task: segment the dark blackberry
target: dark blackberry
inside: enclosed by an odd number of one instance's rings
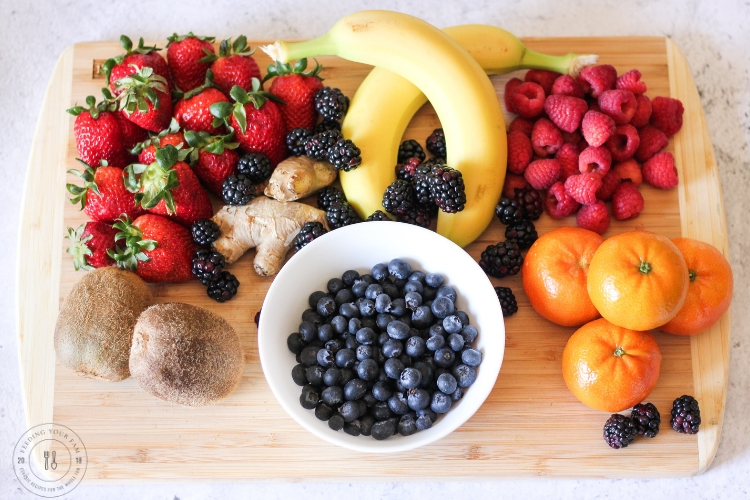
[[[502,224],[509,225],[524,220],[525,215],[520,202],[514,199],[512,199],[502,196],[499,202],[495,209],[495,213]]]
[[[518,309],[516,298],[511,289],[507,287],[497,286],[499,287],[494,287],[495,291],[501,306],[502,312],[504,317],[509,317],[516,313]]]
[[[323,120],[314,127],[313,132],[315,134],[326,131],[341,131],[341,123],[335,120]]]
[[[501,278],[518,274],[520,270],[523,260],[518,243],[513,240],[507,240],[494,245],[490,245],[482,252],[479,264],[482,269],[489,275],[496,277]]]
[[[328,149],[328,160],[338,171],[349,171],[358,167],[362,161],[360,154],[360,149],[350,140],[341,138],[332,146]]]
[[[269,157],[262,153],[256,152],[246,152],[241,155],[237,165],[237,174],[241,174],[247,176],[253,184],[260,184],[271,176],[274,168]]]
[[[419,208],[416,207],[403,214],[398,215],[397,218],[398,222],[406,223],[426,228],[430,227],[431,221],[431,217],[429,213]]]
[[[418,157],[411,157],[396,165],[395,170],[397,178],[411,182],[413,181],[416,170],[419,165],[420,165],[421,161]]]
[[[660,414],[655,406],[651,403],[642,403],[637,405],[632,409],[631,416],[636,426],[638,433],[646,437],[653,438],[658,434],[660,425]]]
[[[232,299],[236,295],[240,284],[236,277],[227,271],[222,271],[219,275],[217,279],[209,284],[207,290],[207,295],[211,298],[219,302],[224,302]]]
[[[294,243],[294,248],[298,251],[315,239],[327,233],[328,231],[322,223],[316,221],[314,222],[307,222],[304,224],[295,238]]]
[[[631,418],[618,414],[612,414],[604,426],[603,435],[604,439],[610,447],[617,449],[627,447],[635,438],[638,432],[635,423]]]
[[[317,201],[317,205],[320,210],[326,211],[334,202],[341,201],[347,201],[345,195],[342,190],[332,186],[326,186],[318,192]]]
[[[432,168],[433,167],[425,162],[416,167],[411,181],[415,191],[415,200],[418,205],[425,206],[430,204],[434,204],[430,191],[430,185],[429,178]]]
[[[255,195],[256,186],[252,182],[249,177],[242,174],[229,175],[223,182],[222,187],[222,196],[226,204],[233,205],[245,205],[251,201]]]
[[[315,134],[309,138],[305,145],[305,154],[312,159],[319,161],[328,161],[328,151],[342,136],[340,132],[335,130],[331,130],[329,131],[325,131]]]
[[[303,156],[306,154],[305,149],[305,144],[314,133],[310,130],[304,127],[300,127],[292,130],[287,134],[285,139],[287,150],[292,156]]]
[[[539,191],[537,191],[531,188],[516,188],[515,193],[514,200],[518,202],[523,210],[525,219],[531,221],[538,220],[544,210],[542,196]]]
[[[429,152],[438,157],[447,157],[446,149],[446,145],[444,133],[443,128],[439,128],[434,130],[426,140],[426,146]]]
[[[427,167],[432,167],[438,165],[446,164],[447,161],[445,157],[435,156],[437,157],[432,157],[424,161],[423,161],[422,165],[426,166]]]
[[[366,219],[366,221],[388,221],[392,220],[382,211],[378,210],[369,215]]]
[[[446,165],[437,165],[432,168],[428,178],[432,200],[442,211],[449,213],[455,213],[463,210],[466,202],[465,188],[461,172],[451,168]]]
[[[192,272],[199,280],[203,285],[207,286],[217,279],[227,264],[223,255],[217,252],[206,249],[199,249],[194,255],[192,259]]]
[[[318,113],[322,116],[324,120],[341,120],[345,116],[349,106],[349,98],[339,89],[326,86],[317,92],[314,98],[315,106]]]
[[[383,196],[382,204],[386,211],[394,215],[402,215],[410,211],[414,208],[414,190],[411,183],[398,179],[388,186]]]
[[[426,156],[424,151],[420,144],[416,140],[410,139],[403,142],[400,146],[398,150],[398,163],[404,163],[410,158],[415,157],[422,161],[424,160]]]
[[[516,241],[521,249],[527,249],[538,239],[538,235],[532,222],[527,220],[521,220],[523,221],[513,223],[507,226],[505,232],[505,236],[508,240],[512,239]]]
[[[699,431],[699,427],[701,422],[699,406],[697,401],[692,396],[684,395],[674,400],[671,412],[672,417],[670,423],[673,429],[679,433],[695,434]]]
[[[219,227],[216,223],[209,219],[199,219],[192,225],[191,229],[193,241],[200,245],[209,245],[219,238],[221,234]]]
[[[345,201],[334,202],[326,211],[326,217],[329,227],[335,229],[356,223],[362,222],[362,220],[351,205]]]

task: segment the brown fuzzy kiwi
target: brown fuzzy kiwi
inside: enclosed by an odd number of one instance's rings
[[[135,327],[130,359],[130,371],[143,390],[166,401],[188,406],[204,406],[220,400],[233,392],[239,383],[243,371],[244,357],[238,334],[227,321],[207,309],[183,303],[165,303],[152,306],[142,313]]]
[[[147,285],[135,273],[112,267],[103,267],[87,273],[71,290],[60,310],[54,334],[54,343],[57,359],[65,366],[86,377],[115,382],[130,377],[129,359],[134,327],[140,314],[153,303],[153,297]]]

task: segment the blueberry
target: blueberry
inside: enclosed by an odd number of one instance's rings
[[[436,421],[438,416],[437,413],[428,407],[424,409],[416,411],[417,416],[419,417],[424,415],[428,417],[433,424]]]
[[[390,311],[391,307],[391,297],[384,293],[382,293],[375,298],[375,308],[378,313],[386,313]]]
[[[369,285],[370,284],[364,281],[360,281],[354,284],[353,284],[351,289],[353,293],[356,297],[364,297],[367,289]]]
[[[393,413],[388,406],[387,400],[383,401],[380,401],[371,408],[370,412],[374,418],[378,421],[383,421],[393,416]]]
[[[457,381],[459,387],[464,388],[468,387],[474,383],[476,379],[476,371],[473,367],[463,364],[458,364],[453,370],[453,374]]]
[[[401,259],[396,258],[391,260],[388,265],[388,272],[392,275],[398,279],[407,280],[411,272],[411,265],[407,262]]]
[[[450,348],[455,352],[460,352],[464,345],[464,338],[460,334],[456,333],[451,333],[448,337],[447,341]]]
[[[408,325],[401,321],[396,320],[391,322],[387,326],[386,331],[389,336],[394,339],[400,340],[404,340],[409,338],[411,330]]]
[[[433,300],[436,296],[437,292],[437,288],[436,288],[429,286],[425,286],[423,291],[421,294],[425,302]]]
[[[333,409],[328,405],[324,403],[319,403],[315,408],[315,415],[319,420],[326,421],[330,419],[333,415]]]
[[[415,281],[424,284],[426,275],[424,272],[418,270],[414,270],[408,277],[408,281]]]
[[[335,431],[341,430],[345,426],[345,422],[342,416],[338,414],[333,414],[328,421],[329,428]]]
[[[333,315],[336,311],[337,307],[334,299],[329,296],[325,296],[320,299],[317,304],[316,309],[320,315],[325,317]]]
[[[388,270],[388,266],[383,263],[379,263],[372,267],[371,271],[371,275],[377,282],[381,282],[385,280],[389,275]]]
[[[328,281],[327,286],[328,291],[332,294],[335,295],[341,290],[345,288],[344,281],[339,278],[333,278]]]
[[[461,359],[464,364],[470,367],[476,367],[481,363],[482,357],[481,353],[475,349],[470,348],[465,350],[461,353]]]
[[[433,378],[433,368],[426,363],[422,361],[414,362],[413,368],[419,370],[421,377],[421,381],[419,385],[420,388],[424,388],[428,387],[431,382]]]
[[[353,380],[356,376],[355,371],[350,368],[345,368],[341,370],[341,379],[339,383],[341,386],[345,386],[349,381]]]
[[[455,353],[452,349],[444,347],[435,351],[434,358],[435,364],[440,367],[446,368],[452,365],[456,359]]]
[[[407,414],[402,416],[398,424],[398,431],[400,435],[407,436],[412,435],[418,431],[416,424],[416,420],[413,415]]]
[[[435,288],[438,288],[443,285],[444,279],[442,275],[434,273],[430,273],[425,276],[425,284]]]
[[[445,297],[450,298],[451,302],[455,303],[457,296],[456,291],[450,286],[443,286],[438,288],[437,292],[436,297]]]
[[[346,270],[342,276],[342,280],[345,286],[350,287],[360,278],[360,274],[355,270]]]
[[[386,333],[388,332],[381,332],[378,337],[377,342],[378,340],[378,345],[382,347],[387,341],[391,339],[391,337]]]
[[[413,311],[422,304],[422,297],[419,292],[413,291],[409,291],[404,298],[405,304],[407,308]]]
[[[348,332],[353,335],[356,334],[357,331],[362,328],[362,323],[360,319],[355,317],[348,320]]]
[[[327,349],[320,349],[317,353],[317,361],[320,367],[327,368],[333,365],[334,361],[334,354]]]
[[[322,291],[316,291],[311,294],[310,295],[308,301],[309,306],[314,309],[316,307],[317,303],[321,298],[326,296],[328,295],[326,292]]]
[[[395,299],[400,297],[401,293],[398,287],[394,284],[387,281],[382,284],[383,288],[383,293],[387,294],[391,299]]]
[[[407,402],[409,407],[413,410],[420,410],[429,406],[430,402],[430,394],[426,390],[417,388],[418,389],[410,389],[407,393]]]
[[[337,315],[331,319],[330,324],[336,334],[340,335],[347,331],[348,325],[348,319],[341,315]]]
[[[393,339],[389,339],[382,347],[382,351],[383,355],[387,358],[391,358],[398,357],[402,355],[404,350],[402,341],[397,340]]]
[[[433,393],[431,402],[430,407],[434,412],[439,414],[446,413],[450,409],[452,402],[449,396],[439,391]]]
[[[339,307],[339,315],[347,319],[358,318],[360,317],[360,309],[352,302],[348,302],[343,304]]]
[[[325,372],[323,376],[323,383],[327,386],[334,386],[340,383],[342,376],[342,372],[339,368],[335,367],[329,367]]]
[[[391,397],[393,393],[392,389],[390,385],[387,381],[378,381],[373,385],[372,390],[372,395],[379,401],[387,401]]]
[[[405,347],[405,353],[412,357],[420,357],[425,353],[426,349],[425,340],[418,336],[413,336],[407,339]]]
[[[323,377],[325,372],[325,368],[320,366],[311,366],[306,368],[306,378],[310,384],[315,386],[319,386],[323,385]]]
[[[292,377],[296,385],[303,386],[307,383],[306,370],[306,366],[302,364],[296,364],[292,370]]]
[[[396,431],[396,425],[394,421],[390,420],[385,420],[383,421],[377,422],[372,426],[371,431],[371,435],[374,439],[379,440],[384,440],[392,436]]]
[[[426,415],[420,415],[422,416],[418,416],[415,422],[415,427],[416,425],[417,430],[426,430],[432,427],[432,420]]]
[[[359,419],[361,431],[361,434],[365,436],[370,436],[372,427],[376,421],[374,417],[369,414],[367,414]]]
[[[379,284],[372,284],[367,287],[365,294],[365,298],[375,300],[377,296],[383,294],[383,287]]]
[[[379,313],[376,317],[376,326],[380,329],[385,331],[389,323],[395,320],[395,318],[392,314],[386,313]]]
[[[290,351],[295,354],[300,354],[304,348],[306,344],[302,337],[299,333],[296,332],[289,335],[287,339],[287,346]]]
[[[320,341],[327,342],[333,339],[335,335],[333,328],[330,324],[325,324],[320,326],[317,330],[317,337]]]
[[[366,299],[360,302],[359,307],[359,313],[364,317],[374,316],[376,313],[374,300]]]
[[[462,323],[459,317],[455,314],[451,314],[444,318],[442,324],[446,332],[450,334],[458,334],[462,329],[464,325]]]
[[[313,390],[309,390],[307,391],[303,391],[300,396],[300,403],[302,407],[309,410],[315,408],[319,402],[319,395],[317,391]]]
[[[427,349],[431,351],[436,351],[444,347],[445,343],[445,338],[440,335],[434,335],[427,340],[425,344]]]
[[[467,313],[463,311],[457,311],[455,314],[458,316],[464,326],[469,325],[470,321]]]
[[[379,368],[375,360],[371,359],[365,359],[360,362],[357,368],[357,373],[359,377],[363,380],[368,381],[376,379],[379,372]]]
[[[299,324],[298,330],[301,337],[305,342],[310,342],[317,338],[317,326],[313,323],[309,321],[304,321]]]
[[[351,422],[344,425],[344,432],[348,434],[356,437],[362,434],[361,424],[359,420],[355,420]]]
[[[461,399],[463,395],[463,388],[459,387],[450,395],[452,403],[453,402],[455,402]]]
[[[398,358],[390,358],[385,361],[384,369],[389,378],[398,379],[405,368],[404,363]]]
[[[357,378],[353,378],[352,380],[348,381],[344,387],[344,399],[348,401],[353,401],[361,398],[367,391],[367,386],[366,382],[362,380]]]
[[[440,335],[441,336],[445,338],[449,335],[447,333],[441,324],[434,324],[429,328],[429,332],[430,336]]]
[[[376,327],[376,322],[374,317],[365,317],[361,319],[361,323],[363,328],[369,328],[374,330]]]
[[[466,344],[470,344],[474,342],[478,335],[478,331],[476,327],[472,325],[467,325],[461,330],[461,334]]]
[[[338,409],[339,413],[343,418],[346,423],[351,422],[359,417],[359,404],[354,401],[346,401]]]
[[[357,360],[362,361],[366,359],[370,359],[373,358],[374,350],[373,346],[369,345],[361,345],[356,348],[355,352],[356,354]]]
[[[335,303],[339,306],[344,303],[354,301],[356,297],[349,288],[340,289],[336,294],[334,298]]]
[[[429,306],[422,305],[416,308],[413,312],[411,318],[412,323],[415,327],[420,328],[426,328],[430,326],[434,321],[434,316]]]
[[[353,350],[348,348],[344,348],[335,353],[336,366],[343,368],[349,368],[353,365],[356,360],[356,356]]]
[[[305,321],[309,321],[313,323],[317,327],[324,323],[324,318],[313,309],[306,309],[302,314],[301,320]]]
[[[407,309],[405,299],[400,297],[393,299],[391,304],[388,312],[389,312],[396,316],[403,316],[407,313]]]
[[[408,403],[406,398],[402,392],[396,392],[387,401],[389,409],[394,413],[398,415],[402,415],[408,412],[409,408]]]
[[[371,391],[365,394],[359,401],[364,404],[364,409],[359,413],[364,414],[367,410],[368,408],[374,405],[378,401],[374,396]]]
[[[437,380],[437,386],[440,391],[446,394],[452,394],[456,390],[457,386],[457,382],[455,378],[452,374],[448,373],[442,373]]]
[[[363,327],[356,332],[356,339],[360,344],[369,345],[375,343],[377,339],[377,335],[371,328]]]
[[[300,362],[306,366],[312,366],[317,364],[317,354],[319,347],[309,345],[304,348],[300,354]]]
[[[369,285],[377,282],[373,277],[371,274],[365,274],[361,275],[359,280],[365,282]]]
[[[431,310],[435,317],[442,319],[450,315],[454,312],[455,308],[454,303],[447,297],[438,297],[431,303]]]
[[[356,336],[352,335],[351,335],[345,339],[344,344],[345,342],[344,347],[349,349],[356,350],[356,349],[360,344],[356,341]]]
[[[407,367],[402,371],[400,375],[399,380],[404,387],[408,389],[413,389],[418,387],[421,381],[422,376],[421,372],[417,369],[413,367]]]

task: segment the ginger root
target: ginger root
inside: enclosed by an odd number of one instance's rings
[[[305,156],[288,158],[277,165],[265,189],[266,195],[279,201],[294,201],[305,197],[329,185],[335,180],[337,173],[336,169],[328,162],[315,161]]]
[[[284,261],[286,253],[291,246],[295,237],[303,225],[307,222],[315,221],[320,222],[328,229],[325,212],[303,203],[283,202],[261,196],[242,206],[226,205],[211,218],[220,227],[221,235],[211,246],[225,257],[227,264],[235,263],[248,249],[255,248],[254,269],[260,276],[273,276],[278,272]]]

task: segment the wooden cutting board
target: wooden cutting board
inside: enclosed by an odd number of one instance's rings
[[[37,127],[26,180],[18,256],[18,339],[22,387],[28,427],[51,421],[73,428],[86,446],[89,461],[85,481],[226,480],[267,479],[298,480],[439,480],[512,476],[617,477],[687,476],[704,472],[716,453],[723,419],[729,359],[730,313],[711,329],[691,338],[654,333],[663,354],[661,377],[650,399],[662,412],[662,431],[654,440],[640,439],[624,450],[612,450],[602,441],[602,427],[608,415],[585,407],[568,392],[561,375],[561,352],[573,329],[556,326],[535,313],[523,293],[519,276],[493,282],[514,288],[520,311],[507,320],[507,352],[494,390],[479,411],[457,431],[438,442],[415,451],[388,456],[363,455],[330,445],[306,432],[283,411],[266,384],[258,358],[254,318],[272,278],[259,278],[252,272],[252,251],[230,269],[242,282],[238,297],[223,305],[209,300],[199,282],[151,287],[158,301],[184,301],[208,307],[230,321],[240,334],[246,355],[245,371],[238,391],[215,407],[185,408],[168,404],[141,391],[132,378],[118,384],[87,380],[56,364],[52,341],[59,304],[82,274],[73,270],[70,256],[65,251],[64,228],[84,223],[85,216],[66,200],[67,169],[77,167],[71,116],[63,110],[99,92],[106,82],[95,72],[99,62],[122,51],[116,42],[75,44],[62,54],[52,76]],[[674,42],[663,38],[525,38],[530,48],[549,53],[599,53],[601,63],[612,63],[620,72],[640,68],[650,96],[669,95],[680,99],[685,106],[684,126],[668,146],[675,156],[680,178],[679,188],[665,192],[644,186],[645,210],[635,221],[613,222],[605,237],[633,229],[650,229],[670,237],[685,236],[710,242],[727,255],[727,235],[719,177],[700,101],[685,58]],[[672,400],[688,393],[699,399],[703,421],[699,435],[679,435],[668,428]],[[321,58],[327,85],[338,86],[351,97],[370,68],[329,57]],[[439,123],[429,104],[418,113],[406,135],[422,142]],[[496,219],[482,237],[466,249],[477,259],[486,246],[503,239],[503,228]],[[573,217],[557,222],[544,215],[536,226],[541,234],[561,225],[576,225]],[[492,78],[500,97],[506,78]],[[270,61],[257,50],[257,60],[263,69]]]

